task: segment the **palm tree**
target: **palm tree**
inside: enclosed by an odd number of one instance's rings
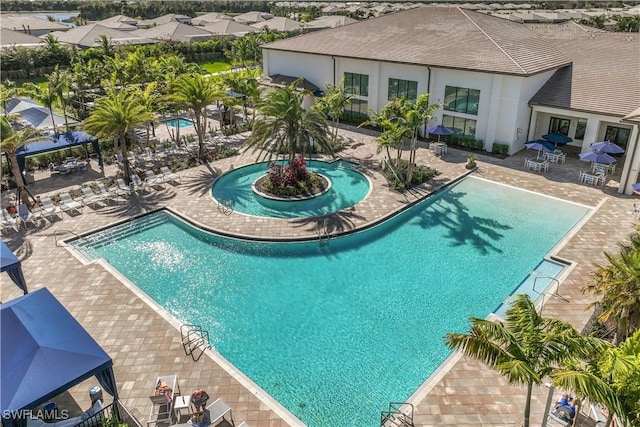
[[[519,294],[511,307],[507,312],[504,323],[470,317],[471,329],[469,333],[456,333],[448,334],[445,339],[446,345],[482,362],[505,376],[510,384],[527,384],[526,403],[524,409],[524,427],[529,427],[531,404],[531,397],[533,385],[541,384],[545,376],[552,374],[559,364],[571,357],[580,357],[592,354],[600,348],[600,342],[580,335],[570,324],[555,319],[542,317],[528,295]]]
[[[0,104],[2,108],[3,112],[3,116],[6,117],[7,115],[7,104],[10,99],[14,98],[17,94],[17,89],[15,86],[15,82],[8,80],[7,79],[4,83],[0,84]]]
[[[41,139],[38,135],[37,130],[32,127],[26,127],[18,131],[14,130],[10,123],[9,118],[2,116],[0,119],[0,136],[2,151],[7,154],[10,169],[16,183],[18,200],[27,200],[27,194],[24,181],[18,162],[16,153],[19,148],[31,142]]]
[[[100,138],[107,138],[114,137],[115,149],[120,148],[122,158],[124,178],[127,183],[130,179],[130,167],[128,159],[128,135],[134,128],[154,119],[153,114],[141,102],[138,95],[130,90],[124,89],[122,90],[109,90],[106,96],[99,98],[95,103],[94,108],[83,125],[86,131],[95,135]]]
[[[640,325],[640,237],[634,236],[629,245],[622,245],[620,254],[616,255],[605,252],[604,254],[609,264],[599,266],[593,274],[592,280],[584,287],[582,291],[601,297],[600,301],[594,302],[592,306],[596,305],[602,308],[599,318],[600,322],[614,321],[616,326],[616,333],[614,341],[617,345],[624,340],[630,333]]]
[[[48,75],[48,84],[55,97],[56,102],[58,102],[63,111],[66,131],[69,131],[68,114],[68,107],[67,98],[69,90],[72,88],[72,76],[68,70],[62,70],[56,65],[52,74]]]
[[[199,147],[199,157],[202,161],[207,157],[204,142],[204,138],[207,128],[207,117],[206,110],[208,106],[218,99],[223,94],[217,88],[214,81],[209,77],[199,74],[186,74],[178,77],[172,88],[172,93],[168,96],[169,100],[174,102],[183,108],[191,110],[194,120],[194,126],[197,134]]]
[[[297,81],[286,87],[266,95],[257,108],[263,116],[255,120],[251,136],[247,140],[245,145],[266,154],[266,159],[271,159],[274,153],[286,153],[289,165],[293,166],[295,158],[297,153],[310,154],[312,144],[316,144],[322,150],[331,153],[332,147],[328,138],[328,130],[326,118],[322,113],[315,109],[306,110],[302,107],[303,93],[296,89]]]
[[[152,82],[147,84],[144,90],[137,86],[133,86],[132,90],[138,98],[140,102],[144,107],[148,111],[156,111],[157,103],[160,97],[160,95],[157,90],[158,82]],[[150,134],[149,125],[154,126],[155,119],[147,123],[146,130],[146,144],[148,147],[150,140]]]
[[[325,84],[325,90],[323,95],[317,102],[316,107],[326,115],[331,118],[333,130],[332,135],[332,140],[335,144],[338,134],[338,126],[340,118],[344,111],[345,106],[350,102],[353,96],[345,92],[344,83],[344,77],[339,84],[335,85],[329,83]]]

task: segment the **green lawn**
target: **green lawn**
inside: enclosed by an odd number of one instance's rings
[[[210,61],[205,61],[198,64],[205,69],[209,73],[213,73],[230,70],[231,68],[231,63],[227,61],[221,60],[214,60]]]
[[[45,86],[49,83],[48,82],[46,77],[37,77],[39,78],[34,78],[21,80],[17,80],[14,82],[16,87],[20,88],[21,87],[26,83],[30,83],[29,82],[37,84],[39,86]]]

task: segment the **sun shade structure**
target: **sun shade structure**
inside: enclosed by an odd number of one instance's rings
[[[22,289],[25,295],[28,293],[26,282],[21,267],[21,263],[11,250],[4,242],[0,242],[0,272],[6,272],[14,283],[21,289]]]
[[[0,354],[0,372],[2,379],[0,390],[0,413],[4,414],[35,407],[89,378],[95,376],[103,389],[117,400],[117,391],[111,359],[107,354],[78,322],[45,287],[3,304],[0,308],[1,343]]]

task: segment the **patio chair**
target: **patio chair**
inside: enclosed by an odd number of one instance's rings
[[[16,231],[18,230],[19,226],[18,220],[10,215],[8,211],[4,208],[2,208],[0,214],[0,226],[3,230],[6,228],[12,228]]]
[[[138,191],[136,190],[144,191],[151,188],[152,187],[145,182],[145,181],[141,180],[139,176],[136,174],[134,174],[130,176],[130,180],[133,185],[134,190]]]
[[[82,202],[85,206],[90,205],[95,208],[96,204],[105,200],[105,197],[101,194],[97,194],[89,187],[83,186],[81,190],[83,194]]]
[[[28,223],[30,223],[37,227],[37,218],[28,208],[26,204],[21,204],[17,207],[18,217],[22,224],[24,224],[26,229]]]
[[[173,172],[166,166],[162,166],[160,169],[163,175],[165,181],[169,181],[179,183],[181,183],[181,178],[179,174]]]
[[[131,186],[126,184],[123,179],[119,178],[118,177],[115,181],[116,183],[118,195],[123,195],[130,196],[134,191]]]
[[[150,396],[151,404],[150,412],[148,417],[147,426],[162,424],[172,425],[173,415],[173,407],[175,399],[175,394],[179,392],[179,387],[177,381],[177,375],[173,374],[174,375],[159,376],[156,381],[154,395]]]
[[[61,206],[63,210],[68,213],[73,210],[81,214],[84,206],[82,203],[77,201],[72,198],[68,192],[64,192],[59,194],[61,201]]]
[[[61,208],[53,203],[53,201],[47,196],[43,196],[39,199],[42,205],[42,216],[48,219],[59,215],[61,220],[63,218],[63,212]]]
[[[165,186],[164,177],[155,175],[155,173],[151,170],[147,170],[145,171],[146,179],[146,183],[151,186],[156,185],[163,186],[161,187],[166,188]]]
[[[231,409],[220,397],[212,403],[206,407],[205,411],[207,411],[209,416],[209,420],[212,425],[217,425],[220,421],[225,420],[226,422],[225,416],[229,413],[231,424],[235,425],[231,411]]]
[[[100,182],[96,182],[97,185],[100,192],[109,203],[111,199],[112,200],[113,200],[119,196],[115,193],[109,190],[104,183]]]

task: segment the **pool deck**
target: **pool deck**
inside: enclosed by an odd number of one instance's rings
[[[85,207],[83,214],[64,214],[64,219],[50,223],[42,220],[38,227],[3,232],[3,239],[22,261],[24,273],[30,290],[47,287],[89,332],[113,359],[121,400],[142,422],[146,421],[156,376],[177,373],[182,394],[189,394],[197,387],[204,388],[213,399],[220,397],[231,406],[235,424],[245,421],[252,427],[273,427],[301,425],[238,374],[229,373],[225,364],[213,351],[195,362],[183,352],[178,323],[165,313],[154,309],[138,292],[127,285],[101,263],[84,264],[56,242],[56,238],[67,238],[166,206],[208,228],[226,233],[275,239],[316,237],[318,220],[324,225],[324,218],[279,220],[250,217],[235,212],[225,216],[209,196],[210,185],[221,173],[255,161],[256,154],[247,153],[180,172],[182,183],[142,195],[135,195],[110,206],[95,208]],[[594,270],[594,263],[604,262],[603,251],[616,252],[618,242],[627,239],[637,222],[633,209],[634,198],[618,194],[616,181],[596,187],[578,183],[578,170],[588,166],[574,155],[563,165],[552,164],[548,172],[530,172],[523,169],[524,157],[533,157],[525,150],[504,160],[476,154],[478,166],[473,175],[597,208],[576,233],[568,237],[555,255],[575,263],[569,274],[562,282],[558,292],[570,302],[550,298],[543,308],[543,314],[568,321],[582,329],[591,315],[585,308],[593,300],[579,291]],[[452,357],[446,369],[437,372],[413,397],[415,426],[518,426],[521,422],[526,388],[509,386],[503,378],[480,363],[461,357]],[[468,153],[451,148],[441,159],[422,146],[418,153],[418,163],[433,166],[442,173],[429,183],[411,194],[402,195],[390,190],[377,167],[380,157],[370,134],[341,130],[354,141],[340,156],[358,162],[374,187],[371,195],[356,207],[326,217],[327,228],[332,233],[363,227],[402,208],[468,172],[464,165]],[[92,169],[84,173],[49,177],[48,171],[36,174],[36,182],[28,187],[33,195],[56,194],[64,189],[77,188],[84,183],[101,176],[93,162]],[[59,407],[70,409],[71,415],[89,407],[88,389],[98,382],[90,378],[57,399]],[[534,388],[531,425],[540,425],[547,393],[546,387]],[[20,296],[20,291],[4,276],[0,288],[0,300],[7,301]],[[553,215],[553,212],[532,212],[532,215]],[[108,167],[105,174],[113,174],[115,169]]]

